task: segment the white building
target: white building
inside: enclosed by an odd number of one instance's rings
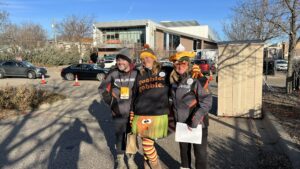
[[[142,47],[146,42],[150,47],[154,49],[158,56],[162,58],[167,57],[174,53],[177,46],[181,43],[188,50],[192,51],[196,51],[200,49],[216,49],[217,45],[216,41],[206,37],[213,37],[209,34],[209,30],[205,31],[205,26],[201,27],[201,29],[194,27],[199,25],[196,21],[165,22],[157,23],[151,20],[131,20],[129,21],[101,22],[96,23],[93,25],[94,29],[93,36],[93,46],[98,49],[98,54],[100,55],[117,53],[121,48],[126,47],[131,49],[134,53],[133,55],[137,56]],[[193,29],[199,30],[203,32],[198,32]]]
[[[201,37],[216,41],[219,41],[219,38],[215,32],[207,25],[201,25],[196,21],[178,21],[174,22],[170,21],[161,21],[160,24],[172,30],[179,31],[181,32],[190,34]]]

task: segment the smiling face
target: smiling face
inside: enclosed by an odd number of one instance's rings
[[[152,69],[153,65],[155,61],[156,60],[151,57],[145,57],[142,59],[142,63],[144,67]]]
[[[120,58],[119,58],[116,60],[117,66],[120,71],[129,72],[130,68],[130,65],[128,61],[124,59]]]
[[[178,74],[182,75],[188,71],[189,66],[189,62],[185,61],[176,61],[175,63],[174,61],[174,66],[175,70]]]

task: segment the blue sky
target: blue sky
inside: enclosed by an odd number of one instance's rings
[[[155,0],[77,0],[0,0],[1,4],[0,9],[8,11],[10,14],[10,20],[14,23],[32,22],[41,24],[48,32],[51,38],[51,23],[54,21],[58,22],[70,15],[89,16],[93,16],[96,22],[107,21],[125,20],[148,19],[156,21],[196,20],[201,24],[208,25],[219,33],[220,36],[223,37],[222,28],[222,22],[229,18],[231,12],[230,8],[235,5],[237,0],[228,0],[224,1],[218,0],[179,0],[175,1]]]

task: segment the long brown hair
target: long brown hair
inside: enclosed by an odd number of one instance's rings
[[[161,64],[159,62],[155,61],[154,62],[152,68],[151,72],[152,70],[152,75],[157,74],[158,74],[158,73],[161,69]],[[143,67],[140,72],[142,76],[143,75],[145,74],[145,68]]]

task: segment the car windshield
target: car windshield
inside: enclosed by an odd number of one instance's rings
[[[285,61],[278,61],[277,64],[287,64],[289,62]]]
[[[31,63],[27,61],[23,61],[22,63],[27,67],[33,67],[35,66]]]
[[[105,60],[105,63],[113,63],[115,61],[113,60]]]
[[[207,64],[207,61],[205,60],[194,60],[194,63],[197,64]]]
[[[103,69],[101,67],[97,65],[93,65],[93,69],[97,69],[98,70]]]

